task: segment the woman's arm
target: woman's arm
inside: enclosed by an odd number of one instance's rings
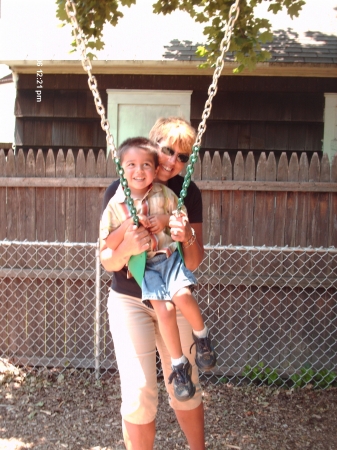
[[[177,218],[175,215],[171,215],[169,225],[171,229],[171,236],[173,240],[181,242],[184,255],[185,264],[188,269],[192,271],[196,269],[199,266],[203,259],[204,255],[202,223],[198,223],[190,224],[186,215]],[[195,235],[195,240],[193,236],[192,228],[194,229]]]
[[[137,229],[137,226],[131,223],[125,232],[123,240],[117,248],[113,249],[108,247],[106,241],[100,237],[100,259],[103,266],[108,272],[115,272],[121,270],[127,263],[130,257],[141,253],[149,249],[149,244],[150,240],[148,231],[142,226]]]
[[[197,223],[193,224],[188,224],[193,228],[195,232],[196,239],[192,244],[185,248],[184,247],[184,242],[188,242],[192,237],[192,229],[191,232],[188,236],[190,236],[189,239],[182,241],[182,247],[184,255],[185,264],[188,269],[193,271],[198,268],[202,261],[204,257],[203,234],[202,223]]]
[[[105,240],[106,246],[107,247],[113,250],[114,250],[121,244],[124,239],[124,236],[126,231],[133,222],[132,218],[125,220],[118,228],[117,228],[110,233]]]

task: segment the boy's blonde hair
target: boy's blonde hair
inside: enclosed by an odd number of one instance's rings
[[[168,147],[169,146],[178,145],[181,152],[190,154],[192,151],[192,147],[195,142],[196,136],[196,132],[189,122],[182,118],[178,117],[169,117],[167,118],[159,118],[151,129],[149,134],[149,138],[153,141],[159,143],[164,139]]]

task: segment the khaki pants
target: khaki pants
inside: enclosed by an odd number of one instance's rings
[[[193,343],[191,327],[177,308],[177,321],[184,355],[188,358],[193,368],[192,380],[196,386],[196,393],[193,398],[185,402],[180,402],[174,398],[173,384],[168,385],[167,381],[171,371],[171,360],[165,345],[159,332],[159,327],[155,312],[142,303],[140,299],[124,295],[110,290],[108,302],[108,309],[110,328],[113,338],[118,367],[120,373],[122,397],[121,413],[124,420],[136,424],[146,424],[151,422],[155,419],[158,403],[156,364],[156,347],[160,355],[166,388],[169,394],[169,402],[171,407],[176,410],[191,410],[198,407],[201,402],[201,389],[198,379],[198,370],[195,364],[195,345],[190,355],[190,347]]]

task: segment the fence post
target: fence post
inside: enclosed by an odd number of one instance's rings
[[[97,240],[96,251],[95,253],[96,257],[96,279],[95,283],[96,291],[95,319],[95,346],[94,350],[95,358],[95,378],[99,380],[100,374],[100,303],[101,297],[100,299],[101,285],[101,270],[100,259],[99,244],[99,240]]]

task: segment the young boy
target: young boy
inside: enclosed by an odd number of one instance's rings
[[[169,378],[169,383],[173,382],[175,397],[181,401],[185,401],[194,396],[195,388],[191,380],[191,365],[182,351],[176,317],[175,306],[179,308],[192,327],[193,331],[193,338],[195,343],[202,343],[203,351],[197,353],[196,363],[201,370],[209,370],[216,365],[216,356],[198,306],[191,292],[197,282],[194,275],[185,267],[177,250],[177,243],[172,240],[169,226],[169,218],[177,207],[177,196],[163,184],[153,183],[158,169],[158,145],[145,138],[131,138],[122,143],[118,150],[118,154],[134,203],[141,224],[149,230],[151,241],[148,252],[144,278],[142,284],[142,300],[146,305],[149,301],[156,313],[161,333],[171,358],[173,371]],[[124,234],[133,222],[129,209],[126,203],[123,189],[120,185],[103,213],[100,226],[100,235],[108,247],[115,249],[120,245],[124,238]],[[187,248],[190,244],[189,240],[183,247]]]

